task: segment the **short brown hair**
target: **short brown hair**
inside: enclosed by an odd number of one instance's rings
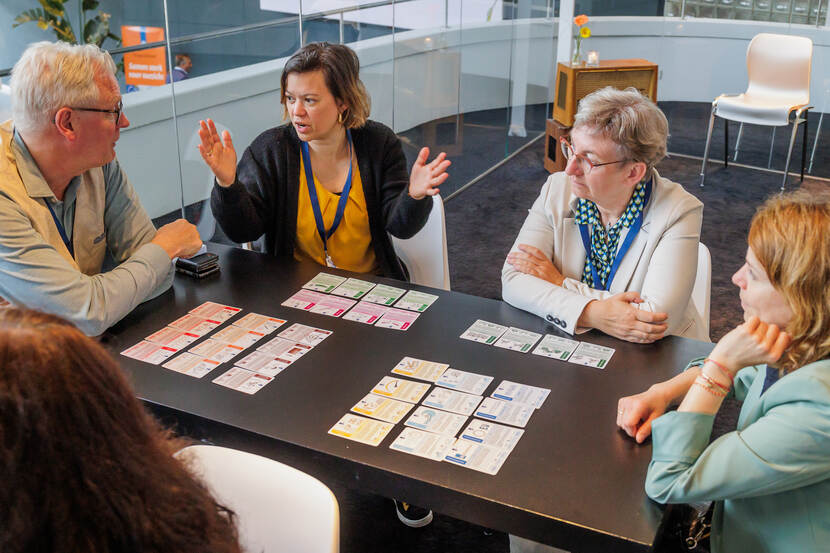
[[[336,99],[347,106],[343,116],[342,124],[348,129],[362,127],[369,117],[371,102],[364,85],[359,77],[359,60],[355,52],[347,46],[322,42],[316,42],[307,45],[296,52],[285,64],[281,78],[280,101],[284,108],[284,117],[288,118],[286,103],[286,86],[287,76],[292,73],[302,73],[319,70],[323,72],[326,86]]]
[[[632,87],[621,90],[609,86],[592,92],[580,100],[573,127],[581,127],[593,132],[597,132],[616,143],[619,153],[624,159],[645,163],[649,170],[665,157],[667,149],[668,123],[664,114],[651,100]]]
[[[773,287],[781,293],[794,315],[786,328],[793,340],[782,358],[781,367],[788,372],[830,355],[830,194],[799,192],[771,197],[758,211],[751,222],[748,243],[767,275]]]
[[[0,552],[16,553],[93,551],[97,553],[184,552],[240,553],[232,513],[217,504],[208,492],[171,453],[184,445],[173,439],[144,411],[118,365],[103,348],[67,322],[55,316],[17,308],[1,308],[0,313],[0,541]]]

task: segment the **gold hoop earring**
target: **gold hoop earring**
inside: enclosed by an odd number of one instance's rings
[[[343,110],[345,111],[339,113],[338,116],[338,123],[342,125],[343,124],[345,119],[344,114],[346,110]]]

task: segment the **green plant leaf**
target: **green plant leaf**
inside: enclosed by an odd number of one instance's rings
[[[56,17],[65,17],[65,11],[64,6],[65,0],[39,0],[39,2],[43,7],[46,12]]]
[[[20,14],[14,19],[13,28],[28,22],[39,22],[47,23],[44,11],[38,7],[33,9],[27,10]]]
[[[84,41],[87,43],[94,43],[100,47],[109,34],[109,17],[103,19],[100,15],[87,21],[84,31]]]
[[[75,44],[78,42],[70,23],[64,19],[60,19],[57,23],[53,23],[54,31],[58,39],[67,42]]]
[[[83,0],[82,4],[82,8],[84,11],[93,10],[97,8],[99,6],[100,2],[99,0]]]

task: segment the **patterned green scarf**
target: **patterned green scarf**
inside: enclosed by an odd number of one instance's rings
[[[591,225],[591,247],[590,262],[586,259],[581,281],[592,287],[606,289],[606,283],[617,249],[620,234],[623,227],[630,227],[644,208],[644,199],[647,180],[638,183],[621,217],[606,231],[602,222],[597,206],[591,201],[582,198],[578,199],[575,222],[579,224]],[[590,263],[595,266],[601,282],[596,284],[594,283]]]

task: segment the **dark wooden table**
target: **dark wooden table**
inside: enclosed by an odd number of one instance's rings
[[[210,243],[209,250],[220,254],[221,274],[201,281],[178,275],[172,290],[142,305],[104,335],[102,341],[130,375],[139,397],[161,416],[220,445],[244,449],[285,462],[328,482],[428,506],[440,513],[570,550],[601,551],[647,551],[655,540],[663,509],[646,497],[642,486],[651,454],[651,445],[637,445],[615,428],[617,399],[677,373],[690,358],[708,353],[713,345],[672,336],[651,345],[633,345],[593,332],[577,338],[617,349],[605,371],[458,339],[477,318],[541,333],[559,332],[540,318],[497,301],[378,278],[369,279],[436,294],[440,297],[405,333],[282,307],[282,302],[320,271],[319,267]],[[454,368],[494,376],[486,396],[504,379],[551,389],[550,395],[526,427],[525,433],[497,475],[492,476],[444,462],[435,462],[388,449],[402,427],[401,422],[377,448],[329,435],[326,431],[406,355],[450,364]],[[331,336],[252,396],[211,383],[212,379],[232,366],[226,363],[200,380],[116,354],[207,300],[334,331]],[[333,269],[326,272],[350,275]]]

